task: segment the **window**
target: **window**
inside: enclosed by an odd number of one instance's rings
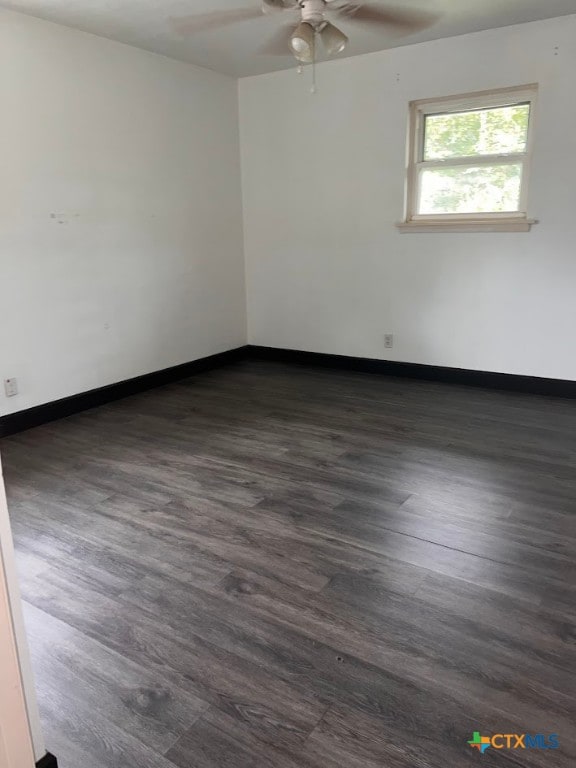
[[[444,99],[412,102],[410,106],[410,129],[406,218],[400,229],[469,231],[476,230],[528,230],[532,221],[527,218],[527,192],[533,116],[536,85]]]

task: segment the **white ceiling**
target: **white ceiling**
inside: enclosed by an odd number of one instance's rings
[[[184,39],[174,32],[169,19],[190,14],[258,5],[261,0],[0,0],[0,6],[39,17],[239,77],[293,67],[295,63],[290,55],[277,57],[258,55],[257,49],[277,27],[295,16],[287,12],[267,16],[218,30],[206,31]],[[424,32],[402,38],[362,25],[333,19],[350,36],[350,43],[343,56],[351,56],[411,43],[525,22],[576,13],[576,0],[393,0],[389,3],[373,0],[384,7],[393,5],[435,11],[441,14],[440,21]]]

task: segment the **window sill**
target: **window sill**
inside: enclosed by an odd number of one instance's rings
[[[401,222],[396,225],[400,233],[421,233],[444,232],[469,233],[478,232],[529,232],[536,220],[523,217],[518,218],[496,219],[466,219],[446,221],[432,220],[416,220]]]

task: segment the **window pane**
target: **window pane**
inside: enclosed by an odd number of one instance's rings
[[[456,113],[429,115],[425,117],[424,151],[423,160],[430,160],[480,155],[524,152],[526,150],[530,104],[518,105]]]
[[[420,175],[420,197],[418,214],[427,214],[514,212],[519,210],[522,167],[521,163],[472,167],[460,166],[446,168],[424,169]]]

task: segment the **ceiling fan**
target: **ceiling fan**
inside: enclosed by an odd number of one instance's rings
[[[348,0],[260,0],[261,5],[252,7],[187,16],[174,20],[175,31],[187,35],[243,21],[255,19],[264,14],[279,12],[290,12],[294,14],[294,21],[280,28],[271,40],[261,48],[260,52],[269,55],[285,55],[291,52],[300,63],[312,63],[316,58],[316,38],[320,38],[328,55],[335,55],[343,51],[348,42],[348,37],[327,19],[327,15],[333,13],[342,16],[348,21],[373,25],[382,28],[394,29],[399,32],[407,34],[429,27],[437,19],[434,14],[421,10],[393,7],[380,7],[376,3]]]

